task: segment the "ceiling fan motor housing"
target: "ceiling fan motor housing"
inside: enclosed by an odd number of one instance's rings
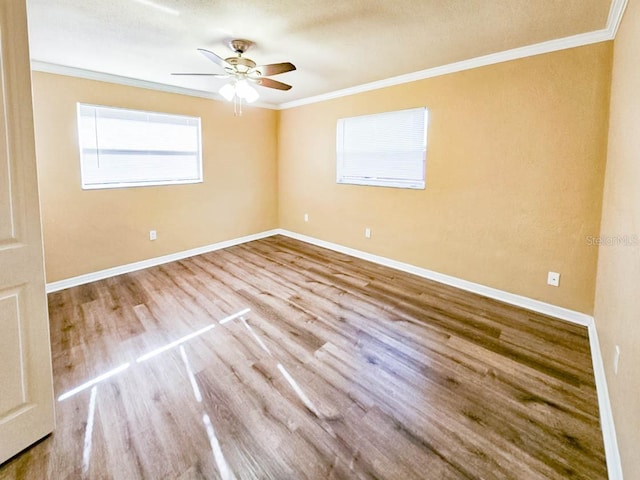
[[[240,57],[230,57],[225,59],[226,62],[239,71],[244,71],[245,72],[255,67],[256,63],[252,60],[248,58]]]

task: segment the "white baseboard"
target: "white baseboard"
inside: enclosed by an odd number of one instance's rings
[[[405,263],[340,245],[282,229],[278,229],[277,233],[308,243],[366,260],[448,285],[530,310],[584,326],[590,326],[593,322],[593,317],[582,313],[497,289]]]
[[[48,293],[147,268],[279,234],[298,240],[419,276],[536,312],[588,327],[594,374],[598,398],[601,426],[606,454],[607,466],[610,480],[623,480],[622,470],[604,368],[594,318],[582,313],[451,276],[330,242],[282,229],[275,229],[188,250],[99,271],[47,284],[46,289]]]
[[[595,323],[593,316],[486,286],[387,258],[304,235],[279,228],[276,233],[298,240],[409,273],[494,299],[506,303],[587,327],[588,329],[592,360],[599,407],[601,427],[603,436],[609,480],[623,480],[623,477],[613,418],[601,353]]]
[[[46,284],[46,292],[50,293],[123,274],[163,264],[193,256],[202,254],[244,243],[268,237],[277,234],[279,230],[271,230],[262,232],[225,241],[175,253],[136,262],[116,267],[106,269]]]
[[[605,450],[608,473],[609,480],[623,480],[623,475],[621,461],[618,447],[613,415],[610,401],[602,356],[595,322],[592,322],[588,328],[594,374],[598,399],[600,416],[600,420]]]

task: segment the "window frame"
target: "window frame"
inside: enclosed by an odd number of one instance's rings
[[[426,106],[410,108],[342,118],[337,120],[336,135],[336,184],[353,185],[376,186],[409,189],[426,189],[426,162],[428,142],[427,138],[430,113]],[[421,178],[408,180],[399,178],[387,177],[348,176],[344,174],[345,151],[339,147],[344,146],[344,125],[351,119],[367,117],[379,117],[392,114],[396,114],[400,112],[413,112],[421,109],[424,116],[421,153]]]
[[[77,102],[76,107],[77,112],[76,117],[76,125],[77,139],[79,151],[80,169],[80,181],[82,190],[94,190],[141,187],[154,186],[177,185],[204,183],[203,170],[202,147],[202,124],[201,117],[187,115],[119,107],[87,103]],[[189,178],[174,179],[169,178],[158,180],[153,180],[129,181],[125,182],[119,181],[96,183],[91,183],[87,182],[86,175],[85,155],[81,130],[82,115],[81,112],[82,107],[85,107],[115,111],[131,112],[153,116],[159,116],[186,119],[189,121],[195,121],[195,126],[197,133],[197,177]],[[157,150],[156,153],[163,152],[167,155],[166,151]]]

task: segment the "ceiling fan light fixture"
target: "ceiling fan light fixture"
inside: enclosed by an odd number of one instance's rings
[[[240,100],[251,104],[259,98],[259,94],[256,89],[251,86],[245,79],[229,83],[222,86],[219,90],[219,94],[226,100],[230,102],[234,100]]]

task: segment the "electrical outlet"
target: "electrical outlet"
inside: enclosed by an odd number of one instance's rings
[[[560,276],[560,273],[554,272],[548,272],[548,277],[547,281],[548,285],[559,287]]]
[[[309,221],[309,216],[306,212],[304,215],[304,221],[307,222]]]
[[[367,238],[371,238],[371,229],[367,227],[366,229],[365,227],[365,237]]]
[[[617,344],[615,347],[614,358],[614,372],[617,376],[619,363],[620,355],[620,348]]]
[[[150,230],[149,233],[149,240],[152,241],[156,240],[157,238],[157,234],[156,230]]]

